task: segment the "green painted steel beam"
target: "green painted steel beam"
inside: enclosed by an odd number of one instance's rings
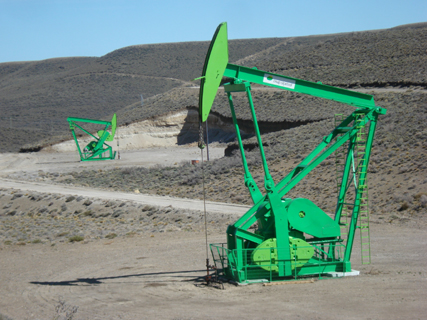
[[[353,127],[353,130],[348,132],[339,139],[325,150],[322,152],[302,170],[296,177],[289,180],[284,186],[282,182],[278,183],[281,188],[279,192],[280,196],[283,197],[310,172],[318,165],[329,156],[349,139],[357,133],[357,129]]]
[[[67,120],[69,122],[73,121],[76,122],[81,122],[90,123],[106,125],[111,125],[111,121],[96,120],[92,119],[80,118],[68,117]]]
[[[285,76],[264,71],[259,70],[255,68],[250,68],[231,64],[227,64],[224,74],[225,77],[242,80],[250,82],[286,90],[310,95],[336,101],[355,106],[361,107],[372,108],[376,106],[372,95],[365,94],[322,84]]]
[[[237,138],[240,151],[242,157],[242,161],[244,170],[245,185],[248,189],[250,193],[253,203],[255,203],[262,198],[262,194],[258,187],[249,170],[244,150],[242,139],[240,134],[240,130],[238,125],[231,93],[227,92],[228,99],[231,113],[232,114],[233,124],[235,128]]]
[[[338,192],[338,196],[336,209],[335,214],[335,220],[338,224],[340,222],[343,209],[345,204],[346,206],[345,200],[346,194],[349,187],[349,183],[347,183],[349,179],[352,161],[351,153],[354,147],[355,140],[357,135],[355,135],[350,139],[345,162],[343,171],[342,178],[341,186]],[[353,203],[350,204],[353,205]]]
[[[308,165],[324,151],[324,150],[339,133],[339,130],[334,129],[328,136],[323,137],[321,142],[307,157],[303,159],[301,163],[286,176],[277,184],[277,189],[282,189],[286,185],[299,174],[307,169]],[[346,141],[358,131],[354,127],[350,127],[353,128],[344,135],[338,140],[342,140],[342,145]],[[353,115],[348,116],[339,126],[340,127],[346,126],[350,124],[354,119]]]
[[[93,135],[93,134],[86,130],[82,127],[77,124],[74,123],[74,126],[81,130],[92,137],[92,138],[97,139],[97,137]],[[74,128],[72,130],[74,133]]]
[[[239,229],[237,229],[235,234],[236,236],[246,240],[248,240],[255,243],[260,244],[265,240],[264,237],[261,236],[245,230]]]

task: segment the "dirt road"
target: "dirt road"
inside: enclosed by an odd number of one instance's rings
[[[31,191],[47,193],[53,193],[67,195],[71,195],[95,198],[109,200],[131,201],[140,204],[145,204],[155,206],[172,207],[182,209],[204,211],[204,202],[200,200],[190,199],[176,198],[165,196],[160,196],[137,193],[126,193],[71,186],[61,185],[51,185],[42,182],[20,181],[9,179],[0,178],[0,186],[24,191]],[[213,213],[234,214],[238,214],[243,215],[246,211],[250,209],[250,206],[240,205],[228,203],[222,203],[206,201],[206,210]]]

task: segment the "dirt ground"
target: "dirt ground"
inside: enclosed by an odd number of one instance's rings
[[[53,247],[41,244],[28,246],[5,246],[0,250],[1,272],[0,293],[2,297],[0,307],[2,313],[16,319],[54,319],[59,302],[63,301],[70,307],[78,307],[74,319],[262,319],[425,319],[427,308],[425,299],[427,291],[426,263],[427,259],[425,247],[427,243],[425,230],[388,225],[372,225],[372,265],[361,267],[356,247],[352,266],[362,272],[360,276],[328,280],[322,280],[306,284],[290,284],[265,287],[260,284],[244,286],[225,285],[225,290],[205,286],[203,282],[205,259],[204,234],[178,232],[126,239],[106,240],[84,244],[60,244]],[[209,235],[209,242],[224,241],[224,234]]]
[[[201,151],[195,146],[187,146],[178,147],[156,147],[137,150],[127,150],[121,152],[120,159],[101,161],[91,161],[81,162],[77,151],[59,152],[51,152],[45,151],[30,153],[0,153],[0,176],[5,176],[16,173],[15,178],[19,180],[21,174],[24,177],[36,173],[40,170],[47,172],[67,172],[85,170],[107,170],[116,167],[143,166],[143,167],[162,166],[171,166],[178,165],[184,162],[189,162],[193,160],[201,161]],[[209,159],[216,159],[224,156],[224,147],[217,147],[211,146],[209,149]],[[203,152],[203,157],[206,162],[207,159],[207,148]]]
[[[371,243],[372,265],[361,265],[357,238],[352,257],[352,268],[361,271],[359,276],[317,281],[313,283],[266,286],[259,284],[236,286],[226,283],[223,290],[215,287],[208,287],[204,284],[206,252],[205,233],[199,230],[192,232],[180,231],[140,234],[130,237],[119,237],[112,239],[99,239],[87,242],[69,243],[14,245],[0,244],[0,316],[16,319],[236,319],[425,319],[427,312],[426,298],[427,294],[427,232],[424,224],[408,222],[404,224],[373,221],[371,225]],[[95,164],[78,162],[75,155],[40,154],[1,155],[0,176],[10,175],[22,181],[41,170],[66,171],[86,168]],[[112,161],[104,166],[129,165],[145,159],[154,159],[173,164],[179,161],[189,161],[201,154],[196,147],[188,150],[169,148],[170,153],[165,149],[152,149],[142,156],[135,151],[132,161]],[[225,224],[222,233],[216,229],[209,232],[208,243],[225,242]],[[241,215],[228,207],[224,211],[237,218]],[[51,192],[58,192],[58,186],[51,185]],[[106,197],[113,198],[114,194],[109,193]]]

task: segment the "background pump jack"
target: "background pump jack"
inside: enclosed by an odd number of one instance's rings
[[[385,114],[386,110],[375,105],[373,96],[258,70],[235,65],[228,63],[227,23],[223,23],[218,26],[211,42],[206,58],[201,79],[199,102],[199,115],[201,123],[206,121],[223,76],[232,79],[230,83],[224,84],[224,89],[227,94],[242,159],[245,175],[245,184],[248,188],[254,204],[251,209],[227,229],[227,244],[210,244],[216,268],[222,276],[240,283],[294,279],[304,276],[341,275],[352,271],[350,260],[356,228],[361,230],[362,263],[370,263],[369,224],[367,186],[367,171],[378,115]],[[341,117],[338,125],[329,135],[325,136],[318,146],[287,175],[276,185],[269,172],[264,152],[251,95],[251,83],[264,85],[332,100],[354,106],[357,110],[347,117]],[[293,188],[311,171],[324,160],[340,150],[344,152],[337,180],[338,192],[335,219],[330,217],[311,201],[303,198],[291,199],[285,196]],[[233,104],[232,92],[245,92],[248,99],[263,164],[265,195],[262,194],[249,172]],[[254,233],[247,230],[256,222],[258,227]]]
[[[116,114],[114,114],[111,121],[96,120],[81,118],[75,118],[71,117],[67,118],[67,120],[78,150],[80,157],[81,161],[107,160],[111,160],[115,159],[116,153],[112,151],[112,147],[104,141],[113,141],[114,139],[117,123]],[[87,144],[82,150],[78,142],[75,132],[75,127],[81,130],[95,139]],[[78,122],[96,124],[103,125],[104,129],[97,132],[98,137],[92,134],[81,126],[76,123]],[[111,126],[111,133],[107,131]]]

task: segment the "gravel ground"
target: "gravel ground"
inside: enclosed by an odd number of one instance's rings
[[[357,243],[354,249],[353,268],[362,272],[359,276],[330,280],[315,281],[314,283],[265,286],[258,284],[237,287],[226,283],[223,290],[203,284],[206,254],[204,233],[183,231],[139,234],[133,236],[74,243],[66,242],[55,245],[40,244],[0,246],[0,266],[2,271],[0,279],[0,313],[13,319],[66,319],[67,314],[73,319],[233,319],[239,318],[254,319],[425,319],[426,310],[425,297],[427,293],[426,252],[427,237],[425,229],[391,224],[372,224],[371,232],[372,250],[372,265],[361,265]],[[226,236],[222,233],[212,232],[208,237],[209,242],[223,242]]]

